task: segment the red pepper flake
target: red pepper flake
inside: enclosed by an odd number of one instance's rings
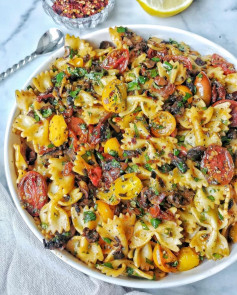
[[[66,17],[75,19],[76,18],[85,18],[98,13],[104,9],[108,4],[108,0],[60,0],[56,0],[53,5],[52,7],[55,12],[60,15]]]

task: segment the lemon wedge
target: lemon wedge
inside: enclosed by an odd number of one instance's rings
[[[181,12],[189,7],[193,1],[194,0],[137,0],[138,2],[145,11],[152,15],[160,17],[169,17],[177,14]]]

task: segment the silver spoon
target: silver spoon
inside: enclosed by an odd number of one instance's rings
[[[60,30],[55,28],[51,28],[41,36],[36,49],[31,55],[25,57],[25,59],[21,60],[19,63],[15,64],[10,68],[0,74],[0,81],[4,80],[6,78],[10,75],[12,74],[37,57],[37,56],[51,52],[57,49],[58,49],[64,45],[64,35]]]

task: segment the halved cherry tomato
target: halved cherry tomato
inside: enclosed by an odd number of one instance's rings
[[[157,244],[156,245],[153,251],[153,259],[155,264],[158,268],[164,272],[168,273],[171,272],[177,272],[178,259],[177,258],[172,252],[172,251],[167,248],[161,247],[161,245]]]
[[[88,140],[88,132],[87,127],[83,119],[76,117],[71,117],[69,122],[68,125],[69,130],[73,131],[78,137],[79,135],[79,142],[82,143],[86,143]]]
[[[39,213],[42,207],[46,204],[48,199],[47,194],[47,186],[46,182],[44,178],[40,173],[33,171],[28,171],[23,177],[20,181],[19,185],[18,186],[18,195],[27,211],[33,216],[39,216]]]
[[[104,107],[106,111],[110,112],[119,113],[125,110],[126,108],[127,89],[125,85],[121,80],[115,79],[110,82],[104,89],[102,95],[102,99],[103,107]]]
[[[176,90],[181,93],[181,95],[185,96],[184,97],[188,96],[187,100],[186,100],[189,104],[192,103],[193,95],[191,91],[187,86],[183,85],[178,85],[177,87],[176,85]]]
[[[209,79],[205,72],[201,71],[196,77],[194,84],[196,88],[197,92],[196,91],[197,96],[204,100],[204,101],[208,107],[210,104],[212,94],[211,89],[211,84]]]
[[[98,207],[97,208],[98,211],[100,215],[104,222],[107,222],[108,219],[113,219],[114,214],[112,209],[111,209],[109,205],[101,200],[97,200],[96,203]]]
[[[230,63],[225,60],[224,58],[217,54],[213,54],[212,56],[211,63],[214,67],[219,67],[217,66],[221,67],[225,75],[233,73],[237,72],[236,71],[233,64]]]
[[[154,119],[152,119],[150,124],[151,126],[151,131],[154,136],[158,137],[163,136],[167,136],[171,135],[174,131],[176,127],[176,121],[173,115],[170,113],[166,111],[159,111]]]
[[[102,171],[101,167],[97,166],[98,167],[94,167],[88,170],[88,175],[91,181],[94,186],[98,187],[102,176]]]
[[[116,197],[120,199],[130,199],[138,196],[138,195],[141,191],[143,187],[141,180],[137,177],[135,173],[129,173],[131,174],[126,174],[116,179],[114,183],[114,189]]]
[[[126,49],[114,49],[114,50],[110,52],[104,60],[102,64],[102,67],[107,70],[112,69],[118,69],[122,74],[126,69],[128,64],[129,56],[129,51]]]
[[[228,150],[227,149],[217,145],[210,145],[205,152],[201,162],[201,168],[205,168],[207,169],[206,178],[209,184],[218,184],[225,185],[229,183],[232,179],[234,175],[234,165],[233,160]]]
[[[220,100],[213,104],[213,107],[219,104],[227,102],[231,103],[231,105],[230,106],[232,111],[231,112],[231,116],[232,116],[230,120],[231,120],[231,122],[230,126],[233,127],[237,127],[237,102],[233,100],[223,99],[221,100]]]
[[[178,61],[182,62],[186,68],[187,67],[190,70],[192,70],[192,64],[190,60],[188,60],[190,59],[181,55],[179,56],[180,55],[175,56],[177,55],[167,55],[163,57],[163,60],[170,61],[168,60]]]

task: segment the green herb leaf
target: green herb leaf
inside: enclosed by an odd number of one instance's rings
[[[184,103],[188,101],[187,100],[191,97],[192,97],[192,94],[188,93],[186,93],[182,100]]]
[[[153,69],[149,71],[150,73],[151,78],[154,78],[160,74],[158,73],[157,69]]]
[[[110,149],[109,154],[114,157],[118,157],[118,152],[114,151],[115,150],[111,150]]]
[[[218,216],[221,221],[225,220],[224,219],[224,218],[220,212],[218,210]]]
[[[201,169],[201,171],[203,174],[207,174],[208,170],[208,168],[205,168],[205,167]]]
[[[135,137],[137,137],[138,139],[139,135],[139,131],[136,124],[134,122],[134,124]]]
[[[173,68],[173,67],[168,61],[164,61],[163,65],[164,67],[167,71],[171,71]]]
[[[120,33],[125,33],[126,32],[126,28],[124,27],[117,27],[117,32]]]
[[[162,221],[160,219],[156,218],[152,218],[150,221],[153,227],[156,229]]]
[[[151,166],[149,164],[145,164],[144,168],[145,166],[145,170],[146,169],[151,172],[153,170]]]
[[[77,54],[77,50],[75,50],[71,48],[70,47],[70,51],[69,58],[71,59]]]
[[[46,118],[47,118],[52,115],[52,109],[50,108],[46,109],[43,109],[40,111],[43,117]]]
[[[177,156],[180,154],[180,150],[176,149],[174,149],[173,153],[176,157]]]
[[[133,275],[134,271],[134,269],[130,267],[127,267],[126,270],[127,274],[131,276]]]
[[[48,228],[48,224],[47,223],[43,223],[42,221],[41,226],[42,229],[47,229]]]
[[[139,76],[138,78],[138,82],[141,84],[146,84],[144,83],[148,81],[148,78],[143,76]]]
[[[111,244],[112,240],[109,238],[105,238],[107,237],[103,238],[102,238],[106,243]]]
[[[200,72],[197,76],[198,78],[202,78],[203,76]]]
[[[62,81],[65,75],[65,73],[63,72],[58,73],[55,77],[56,82],[55,86],[58,87],[60,87]]]
[[[218,253],[213,253],[213,257],[216,259],[220,259],[224,256]]]
[[[77,89],[73,91],[70,91],[69,95],[73,98],[77,98],[76,97],[79,93],[80,92],[80,88]]]
[[[34,112],[34,120],[35,118],[36,122],[39,122],[40,121],[40,117],[38,116],[36,112]]]
[[[154,57],[150,59],[153,61],[158,62],[160,61],[160,58],[156,57]]]
[[[177,260],[171,263],[172,268],[173,267],[177,267],[179,263]]]
[[[133,81],[127,84],[128,86],[128,91],[131,91],[140,90],[141,88],[138,83],[137,81]]]
[[[145,230],[149,230],[148,226],[146,224],[143,220],[140,220],[141,224],[142,224],[142,228]]]
[[[87,222],[96,220],[96,216],[94,212],[92,211],[86,211],[83,213],[84,217],[84,222],[86,223]]]
[[[54,144],[50,143],[48,146],[48,148],[54,148],[55,147]]]
[[[207,196],[207,198],[213,202],[215,201],[215,198],[211,195]]]
[[[111,166],[116,168],[120,168],[120,163],[114,159],[111,161]]]
[[[151,259],[146,258],[146,263],[149,263],[147,264],[153,265],[153,261],[149,260]]]
[[[109,268],[113,269],[113,267],[111,263],[110,262],[107,262],[103,263],[103,265]]]

